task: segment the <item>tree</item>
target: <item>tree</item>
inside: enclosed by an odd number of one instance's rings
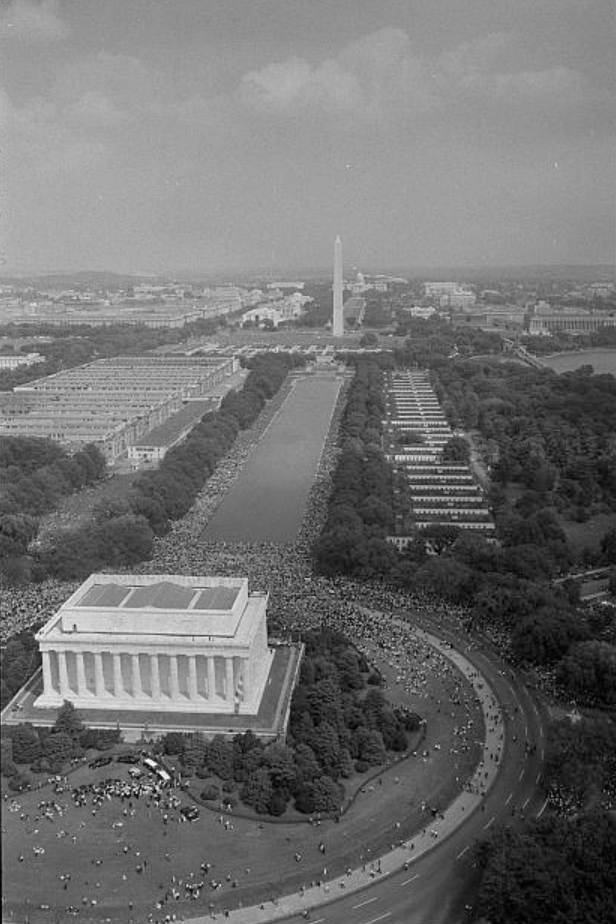
[[[454,544],[460,535],[460,530],[457,526],[452,526],[445,524],[435,523],[428,526],[422,531],[422,535],[427,545],[431,547],[433,551],[436,555],[440,555]]]
[[[334,727],[327,722],[321,722],[315,729],[313,748],[319,764],[325,773],[335,778],[337,777],[339,772],[340,750],[340,744],[337,732]]]
[[[169,732],[163,736],[162,742],[164,753],[168,755],[176,755],[182,753],[186,739],[186,737],[183,733],[177,732]]]
[[[608,565],[616,565],[616,527],[613,527],[604,534],[601,540],[601,550],[604,562]]]
[[[332,778],[327,775],[323,775],[315,780],[313,784],[312,791],[314,806],[313,810],[319,812],[331,812],[339,809],[342,796],[341,788]]]
[[[269,769],[269,775],[273,785],[278,790],[288,791],[296,777],[296,769],[294,755],[292,749],[281,743],[277,742],[273,742],[266,747],[263,752],[264,765]]]
[[[590,640],[574,644],[557,666],[557,680],[576,698],[587,699],[608,705],[616,704],[616,646],[602,641]]]
[[[233,760],[234,754],[232,741],[227,740],[221,735],[216,735],[208,746],[207,751],[207,765],[211,772],[223,779],[233,779]]]
[[[74,743],[78,742],[85,729],[84,723],[81,716],[72,702],[65,700],[58,713],[54,726],[54,733],[65,733]]]
[[[353,752],[355,757],[371,766],[377,766],[384,763],[386,759],[386,751],[382,736],[378,730],[362,727],[357,729],[353,734]]]
[[[75,751],[75,743],[68,733],[52,731],[44,741],[43,748],[46,756],[52,760],[62,762],[72,756]]]
[[[460,436],[453,436],[444,444],[442,452],[442,460],[445,462],[453,462],[463,464],[468,464],[470,459],[470,449],[466,440]]]
[[[531,921],[539,921],[543,924],[602,924],[616,919],[616,898],[613,885],[613,871],[616,865],[616,821],[606,812],[594,812],[566,820],[548,816],[533,822],[526,828],[516,831],[510,828],[497,829],[479,846],[478,857],[483,872],[478,901],[478,912],[495,924],[527,924]]]
[[[248,779],[241,790],[241,797],[242,801],[251,806],[259,813],[267,813],[273,793],[273,788],[269,773],[266,767],[262,767],[254,772]]]
[[[13,750],[13,760],[17,763],[30,764],[40,756],[41,752],[41,744],[38,733],[34,727],[29,723],[25,723],[15,727],[12,734]]]

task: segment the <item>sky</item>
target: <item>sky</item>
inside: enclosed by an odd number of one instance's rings
[[[194,270],[205,272],[264,269],[274,272],[331,265],[335,234],[342,235],[346,263],[367,272],[395,268],[613,262],[616,253],[615,6],[609,0],[0,0],[2,252],[3,272],[102,270],[143,273]]]

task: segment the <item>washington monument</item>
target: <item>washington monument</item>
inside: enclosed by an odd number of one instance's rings
[[[334,254],[333,300],[333,336],[341,338],[344,334],[343,295],[342,247],[340,236],[338,234],[335,239]]]

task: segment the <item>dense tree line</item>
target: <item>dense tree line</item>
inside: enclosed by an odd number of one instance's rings
[[[62,537],[51,546],[40,550],[34,562],[33,573],[37,579],[50,575],[62,579],[80,578],[103,567],[129,566],[150,557],[154,535],[162,535],[169,530],[171,522],[184,516],[193,504],[198,493],[235,440],[239,431],[252,425],[268,400],[276,394],[290,369],[303,364],[304,359],[291,354],[258,354],[248,362],[249,373],[241,390],[228,392],[218,411],[206,414],[182,443],[168,452],[156,470],[145,472],[136,479],[126,500],[98,508],[96,524],[61,533]]]
[[[209,781],[202,792],[204,800],[221,800],[233,806],[239,800],[261,814],[282,815],[291,801],[297,811],[307,814],[318,812],[339,812],[344,796],[343,781],[356,772],[361,773],[385,763],[389,752],[400,753],[407,749],[407,732],[417,730],[421,721],[415,714],[394,712],[379,689],[380,677],[372,672],[364,657],[339,633],[329,630],[309,632],[304,638],[305,652],[298,684],[293,694],[287,742],[262,743],[251,731],[228,740],[219,735],[210,742],[198,735],[169,734],[162,740],[165,753],[179,754],[185,771]]]
[[[5,647],[0,652],[0,709],[4,709],[11,699],[40,666],[41,660],[39,649],[34,637],[36,630],[27,629],[10,639]]]
[[[482,876],[477,911],[493,924],[562,924],[605,924],[616,920],[616,891],[614,887],[614,870],[616,866],[616,819],[608,812],[583,813],[569,820],[550,815],[534,821],[520,830],[508,827],[494,829],[490,837],[481,844],[477,854]]]
[[[4,436],[0,438],[0,573],[12,580],[29,573],[28,546],[37,535],[40,517],[57,506],[60,498],[98,481],[106,470],[105,458],[93,443],[71,454],[52,441],[46,439]]]
[[[579,609],[575,586],[553,584],[551,579],[570,568],[574,557],[548,497],[541,503],[527,504],[524,494],[512,508],[498,484],[488,495],[497,524],[498,543],[453,526],[435,524],[418,533],[404,552],[399,554],[385,538],[394,531],[411,532],[413,515],[404,513],[410,506],[405,478],[392,470],[379,450],[379,422],[383,406],[383,379],[381,369],[389,363],[377,356],[357,361],[357,371],[341,426],[341,453],[333,478],[326,525],[312,548],[316,570],[326,575],[343,574],[359,579],[383,579],[410,592],[420,592],[467,605],[471,614],[468,625],[495,624],[510,637],[513,654],[517,660],[555,668],[561,687],[582,701],[608,704],[613,702],[614,668],[614,615],[603,614],[601,626],[591,613]],[[467,443],[454,439],[446,449],[456,457],[467,453]],[[603,559],[611,558],[613,541],[609,533],[603,544]],[[600,426],[608,412],[595,410]],[[473,370],[482,363],[461,364]],[[393,491],[398,519],[394,521]],[[449,372],[438,371],[445,381]]]
[[[62,774],[69,762],[82,758],[89,749],[104,750],[118,743],[121,739],[120,731],[115,729],[89,729],[71,702],[65,701],[59,711],[53,727],[35,727],[30,722],[3,729],[1,766],[0,773],[9,779],[9,788],[15,791],[21,791],[36,782],[36,775]]]
[[[474,329],[463,329],[454,327],[442,317],[436,317],[425,320],[409,317],[398,319],[396,334],[407,338],[403,346],[394,351],[396,363],[403,367],[418,366],[422,368],[439,368],[447,363],[452,356],[463,356],[503,353],[503,341],[500,334]]]
[[[613,871],[616,867],[616,821],[613,811],[616,801],[616,726],[612,717],[578,717],[575,722],[568,718],[552,723],[548,736],[544,781],[550,802],[550,811],[543,817],[516,829],[508,826],[498,826],[476,847],[476,856],[481,872],[477,911],[493,924],[530,924],[537,921],[547,924],[600,924],[616,920],[616,894]]]
[[[593,375],[589,367],[559,375],[550,370],[538,370],[518,365],[475,361],[452,363],[433,371],[433,383],[451,422],[479,431],[491,450],[493,481],[504,488],[513,483],[525,488],[514,509],[522,517],[543,507],[554,507],[566,516],[582,520],[598,513],[616,510],[616,380],[611,375]]]
[[[607,810],[616,807],[616,723],[613,716],[600,714],[591,716],[578,716],[574,722],[568,717],[551,723],[549,730],[546,752],[545,775],[551,810],[563,816],[571,816],[580,812],[598,809]]]
[[[341,454],[334,474],[326,524],[313,550],[316,567],[321,573],[331,575],[339,572],[357,576],[376,576],[389,572],[396,560],[396,555],[385,537],[392,532],[394,522],[393,501],[393,477],[391,469],[381,450],[382,419],[384,412],[384,402],[381,369],[377,361],[363,360],[358,363],[354,379],[350,387],[340,426]]]

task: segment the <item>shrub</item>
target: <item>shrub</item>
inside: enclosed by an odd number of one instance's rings
[[[13,777],[18,774],[19,770],[16,764],[12,761],[7,759],[8,760],[3,760],[0,766],[0,772],[5,778]]]
[[[286,809],[286,799],[283,792],[279,789],[275,789],[273,792],[269,802],[269,813],[272,815],[277,817],[283,815]]]
[[[355,771],[360,774],[365,773],[369,769],[369,765],[363,760],[357,760],[355,763]]]
[[[31,775],[24,771],[20,771],[9,780],[9,789],[13,791],[20,792],[28,788],[32,785],[33,779]]]
[[[216,801],[220,799],[220,795],[218,787],[213,785],[210,785],[202,790],[201,794],[201,798],[205,801]]]

